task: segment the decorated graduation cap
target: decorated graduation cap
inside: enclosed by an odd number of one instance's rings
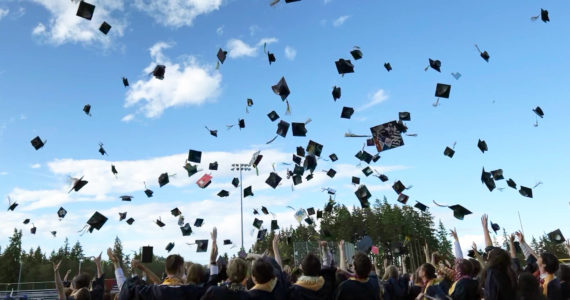
[[[558,229],[549,233],[548,234],[549,239],[553,242],[557,244],[561,244],[565,242],[565,239],[560,229]]]
[[[103,34],[107,35],[110,30],[111,30],[112,26],[106,22],[104,22],[100,25],[99,29]]]
[[[481,151],[483,153],[486,151],[488,151],[488,147],[486,142],[483,140],[479,139],[478,142],[477,147],[478,145],[478,147]]]
[[[31,143],[35,150],[39,150],[40,149],[44,146],[47,141],[48,140],[43,140],[38,136],[35,137],[35,138],[31,140]]]
[[[342,59],[342,58],[335,62],[335,63],[337,70],[339,74],[343,75],[347,73],[354,73],[354,67],[351,61],[349,60]]]
[[[212,176],[209,174],[204,174],[196,183],[200,188],[204,188],[208,187],[211,183]]]
[[[390,63],[388,62],[384,64],[385,69],[389,72],[392,70],[392,67]]]
[[[320,144],[311,140],[310,140],[306,148],[306,152],[310,155],[314,155],[318,157],[320,157],[321,153],[323,149],[323,145]]]
[[[336,101],[336,100],[341,98],[341,87],[335,86],[334,85],[332,92],[333,100]]]
[[[189,223],[184,224],[186,225],[180,227],[180,229],[182,233],[183,236],[187,236],[191,235],[192,231],[192,229]]]
[[[475,44],[476,49],[477,49],[480,54],[481,57],[487,62],[489,61],[490,57],[489,53],[486,51],[481,51],[477,44]]]
[[[91,21],[95,9],[95,5],[82,1],[81,2],[80,0],[78,9],[75,15]]]
[[[88,230],[90,233],[94,230],[92,229],[100,230],[105,223],[109,219],[97,211],[90,217],[90,218],[87,222],[88,226],[89,226]]]
[[[369,207],[369,203],[368,200],[371,196],[370,192],[369,191],[366,186],[367,185],[360,185],[356,192],[355,193],[356,196],[359,200],[361,204],[362,208],[367,208]]]
[[[163,80],[165,75],[166,66],[164,65],[157,65],[154,69],[152,73],[152,74],[156,79]]]
[[[272,88],[273,92],[281,97],[282,101],[283,101],[289,96],[290,92],[289,88],[286,81],[284,77],[282,77],[277,84],[272,86]]]
[[[83,175],[80,179],[72,178],[73,182],[72,188],[70,189],[68,193],[69,193],[72,191],[78,192],[82,188],[89,182],[84,180],[83,179]]]
[[[58,211],[57,210],[57,214],[60,220],[64,218],[66,216],[67,212],[63,207],[60,207]]]
[[[393,121],[378,125],[370,128],[372,135],[373,140],[378,152],[384,151],[399,147],[404,145],[403,139],[401,135],[401,129],[397,121]]]
[[[343,107],[340,118],[350,119],[351,117],[354,113],[354,108],[350,107]]]

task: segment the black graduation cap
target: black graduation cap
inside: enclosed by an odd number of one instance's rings
[[[302,176],[304,174],[305,170],[305,168],[299,165],[295,165],[295,166],[292,173],[293,175]],[[291,175],[292,174],[287,175],[290,177]]]
[[[51,234],[54,236],[52,237],[56,237],[57,231],[51,231]]]
[[[491,173],[485,171],[484,167],[482,172],[481,179],[483,183],[484,183],[491,192],[495,189],[496,185]]]
[[[201,161],[202,152],[200,151],[193,150],[189,150],[188,159],[188,161],[198,163],[202,162]]]
[[[475,45],[475,46],[480,53],[480,56],[487,62],[489,61],[490,57],[489,53],[486,51],[481,51],[477,45]]]
[[[376,162],[381,158],[378,152],[377,154],[376,154],[372,157],[372,161],[375,162]]]
[[[361,150],[354,156],[357,158],[362,161],[364,161],[369,164],[372,161],[373,157],[372,155],[367,152],[363,150]]]
[[[244,197],[253,196],[254,196],[254,194],[252,190],[252,186],[248,186],[250,187],[245,188],[243,192],[244,193]]]
[[[98,152],[102,155],[107,155],[105,154],[109,155],[108,154],[104,148],[103,147],[103,143],[99,143],[100,148],[99,148]]]
[[[245,127],[245,120],[243,119],[239,119],[238,121],[238,125],[240,129],[246,128]]]
[[[424,212],[426,211],[428,207],[422,203],[417,201],[416,200],[416,205],[415,203],[414,207],[419,209],[420,211]]]
[[[333,163],[334,162],[338,160],[338,159],[337,155],[333,153],[334,154],[330,154],[329,157]]]
[[[129,82],[127,78],[126,77],[122,77],[122,80],[124,87],[128,87],[129,86]]]
[[[316,215],[317,219],[319,219],[323,217],[323,211],[321,210],[317,210]]]
[[[111,170],[113,174],[113,175],[117,175],[118,173],[117,169],[116,169],[115,165],[113,165],[111,166]]]
[[[308,208],[307,211],[308,215],[310,216],[315,214],[315,210],[312,206],[311,208]]]
[[[225,190],[221,190],[217,195],[217,196],[222,197],[227,197],[229,196],[229,192]]]
[[[546,23],[550,21],[549,16],[548,10],[542,9],[541,10],[541,20]]]
[[[543,110],[538,106],[534,109],[533,108],[533,113],[534,111],[536,115],[537,114],[539,117],[543,118],[544,114]]]
[[[483,153],[486,151],[488,151],[488,147],[485,141],[480,139],[478,141],[477,147],[478,145],[478,147],[481,151]]]
[[[158,218],[155,222],[158,226],[162,228],[163,227],[165,226],[165,223],[162,222],[159,216],[159,220]]]
[[[278,186],[282,179],[277,173],[273,172],[271,172],[269,176],[266,180],[265,183],[272,187],[274,189]]]
[[[191,235],[192,231],[192,229],[189,223],[184,224],[186,225],[180,227],[180,229],[182,233],[183,236],[187,236]]]
[[[292,132],[293,136],[306,136],[307,130],[305,127],[305,123],[299,123],[293,122],[292,125]]]
[[[561,244],[565,242],[565,239],[560,229],[555,230],[555,231],[548,233],[548,236],[551,241],[557,244]]]
[[[195,221],[194,226],[197,227],[201,227],[203,225],[204,221],[204,219],[198,218]]]
[[[371,196],[370,192],[369,191],[365,185],[360,185],[356,192],[355,193],[356,196],[359,200],[361,204],[362,208],[367,208],[369,207],[369,203],[368,200]]]
[[[126,219],[127,213],[128,212],[119,212],[120,220],[118,221],[121,221],[125,219]]]
[[[100,230],[101,227],[106,223],[107,219],[107,217],[106,217],[97,211],[96,211],[87,222],[88,225],[90,226],[88,230],[91,232],[95,229]]]
[[[58,211],[57,212],[58,217],[61,219],[62,219],[66,216],[67,212],[63,207],[60,207]]]
[[[498,170],[491,171],[491,174],[494,180],[502,180],[504,179],[503,174],[503,170],[501,169],[496,169]]]
[[[402,121],[409,121],[411,120],[411,116],[409,112],[399,112],[399,120]]]
[[[436,87],[435,96],[439,98],[449,98],[450,94],[451,85],[439,83],[437,83]]]
[[[259,211],[258,213],[257,209],[253,209],[253,214],[255,215],[259,215]]]
[[[227,51],[225,51],[220,48],[219,47],[219,51],[217,53],[217,57],[222,64],[223,64],[226,59],[227,53]]]
[[[255,218],[253,223],[254,224],[252,225],[258,229],[260,229],[263,223],[263,220],[262,220]]]
[[[110,30],[112,27],[111,25],[106,22],[103,22],[100,26],[99,30],[104,34],[107,35]]]
[[[331,213],[333,209],[334,205],[334,203],[331,198],[331,200],[326,204],[326,205],[324,209],[325,212]]]
[[[409,196],[406,195],[402,193],[398,195],[397,201],[403,204],[406,204],[409,199]]]
[[[295,185],[297,185],[302,183],[303,179],[302,180],[302,175],[294,175],[292,178],[294,186]]]
[[[143,246],[142,249],[141,258],[141,262],[144,263],[150,263],[152,262],[153,254],[153,247],[151,246]]]
[[[515,181],[509,178],[507,181],[506,180],[508,186],[514,189],[517,189],[517,184],[514,182]]]
[[[166,66],[164,65],[157,65],[153,71],[152,73],[155,78],[161,80],[165,79],[164,78]]]
[[[231,183],[232,183],[233,186],[237,188],[238,187],[240,182],[238,178],[236,177],[234,178],[233,178]]]
[[[35,226],[30,229],[31,234],[35,234],[37,229]]]
[[[8,210],[10,211],[14,211],[14,210],[19,204],[15,202],[13,204],[12,202],[9,206]]]
[[[257,240],[263,240],[267,234],[267,229],[263,229],[258,231]]]
[[[343,75],[347,73],[354,73],[354,67],[350,60],[346,60],[342,58],[335,62],[337,70],[339,74]]]
[[[367,177],[371,175],[372,173],[373,175],[373,170],[369,167],[368,166],[363,169],[362,170],[363,174]]]
[[[296,149],[296,154],[299,156],[304,157],[305,155],[305,149],[303,147],[299,146]]]
[[[272,64],[270,63],[276,62],[276,58],[274,54],[270,52],[267,53],[268,57],[268,60],[270,65]]]
[[[354,108],[350,107],[343,107],[340,118],[350,119],[354,112]]]
[[[333,100],[336,101],[336,100],[341,98],[341,87],[335,86],[334,85],[332,92]]]
[[[448,207],[453,210],[454,217],[455,217],[460,220],[463,220],[465,215],[468,215],[472,213],[472,212],[460,205],[453,205]]]
[[[132,201],[132,197],[133,198],[135,197],[128,195],[123,195],[119,197],[122,199],[120,200],[125,201]]]
[[[271,121],[275,121],[275,120],[279,119],[280,116],[274,111],[271,111],[271,112],[267,114],[267,115]]]
[[[533,197],[532,189],[527,187],[521,186],[520,187],[519,192],[522,196],[530,198],[534,198]]]
[[[25,219],[23,222],[23,224],[29,224],[30,220],[31,219]]]
[[[132,218],[129,218],[126,222],[127,224],[132,225],[133,224],[135,220],[131,217]]]
[[[274,93],[280,96],[283,101],[287,98],[290,93],[288,86],[284,77],[282,77],[279,82],[275,85],[272,86],[272,89]]]
[[[264,206],[263,207],[262,205],[261,210],[265,215],[268,215],[269,213],[268,209]]]
[[[498,224],[491,222],[490,223],[492,230],[496,233],[494,234],[498,233],[496,232],[500,230],[500,226]]]
[[[354,184],[359,185],[360,183],[360,178],[358,177],[354,177],[353,175],[352,180],[352,184]]]
[[[211,130],[206,127],[208,130],[210,134],[211,135],[215,137],[217,137],[218,131],[216,130]]]
[[[441,72],[440,67],[441,69],[441,61],[439,60],[432,60],[430,57],[429,62],[430,67],[439,72]]]
[[[290,124],[288,122],[281,120],[278,125],[278,127],[276,133],[278,135],[284,137],[286,137],[287,133],[289,129]]]
[[[352,56],[355,60],[358,60],[362,58],[363,54],[359,47],[357,46],[355,46],[353,50],[350,52]]]
[[[91,108],[91,105],[90,104],[86,104],[83,109],[83,112],[87,115],[91,116],[90,112]]]
[[[292,160],[298,165],[300,165],[302,160],[302,158],[298,156],[293,154]]]
[[[444,155],[449,157],[452,158],[454,156],[455,152],[454,150],[449,147],[445,147],[447,148],[444,151]]]
[[[276,220],[272,220],[271,223],[271,231],[277,230],[280,229],[279,224],[278,226],[278,221]]]
[[[385,174],[381,174],[377,177],[383,182],[385,182],[389,180],[389,179]]]
[[[311,225],[315,222],[311,219],[313,218],[308,217],[303,220],[309,225]]]
[[[406,188],[402,183],[401,181],[396,181],[392,187],[397,194],[401,194]]]
[[[82,1],[79,4],[79,6],[76,15],[77,16],[84,18],[88,20],[91,20],[95,9],[95,6],[89,3]]]
[[[171,210],[171,214],[175,217],[177,217],[183,213],[176,207],[177,208],[175,208]]]
[[[232,241],[228,239],[227,239],[223,241],[223,244],[226,245],[231,245],[232,243]]]
[[[183,167],[187,172],[188,173],[188,177],[190,177],[198,172],[197,165],[193,165],[187,162]]]
[[[42,141],[40,137],[38,136],[35,137],[35,138],[31,140],[31,143],[35,150],[38,150],[44,146],[47,141]]]
[[[311,154],[312,155],[307,155],[305,158],[304,164],[303,165],[305,169],[311,171],[309,172],[314,172],[317,166],[317,160],[315,156]],[[307,180],[309,180],[308,178]]]
[[[89,182],[81,179],[83,179],[83,175],[81,178],[77,179],[73,179],[73,185],[71,189],[70,189],[68,193],[72,192],[70,191],[75,191],[77,192]]]
[[[307,175],[305,179],[308,181],[311,181],[309,180],[313,179],[314,175],[312,174],[308,174],[310,175]]]
[[[173,242],[169,242],[171,243],[168,243],[165,249],[168,253],[169,252],[174,248],[175,244]]]
[[[216,161],[217,162],[210,163],[209,166],[209,170],[218,170],[218,162]]]
[[[385,68],[388,72],[392,70],[392,67],[390,63],[385,63],[384,66]]]
[[[320,144],[311,140],[310,140],[306,148],[306,152],[309,154],[312,154],[318,157],[320,157],[321,153],[323,149],[323,145]]]
[[[328,172],[327,170],[327,175],[332,178],[334,178],[334,176],[335,176],[337,172],[333,169],[331,167],[331,170],[330,168]]]
[[[163,173],[159,176],[158,180],[159,186],[162,187],[167,184],[169,183],[169,177],[168,173]]]

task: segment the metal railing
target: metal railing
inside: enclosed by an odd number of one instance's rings
[[[14,290],[14,291],[21,290],[38,290],[55,289],[55,282],[53,281],[46,281],[44,282],[22,282],[18,284],[19,283],[0,283],[0,291],[9,291],[7,292]]]

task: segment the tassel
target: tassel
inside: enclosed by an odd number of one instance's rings
[[[349,131],[350,132],[345,133],[345,137],[373,137],[370,135],[360,135],[354,134]]]
[[[432,106],[437,107],[439,104],[439,98],[437,98],[436,102],[432,104]]]
[[[276,136],[267,142],[265,143],[268,144],[269,144],[273,142],[274,140],[275,142],[275,140],[278,136],[277,134]]]
[[[256,175],[259,176],[259,171],[257,166],[255,167],[256,173]]]
[[[226,126],[228,130],[234,127],[236,125],[226,125]]]
[[[217,61],[216,66],[216,68],[214,69],[219,70],[220,65],[219,61]]]
[[[290,115],[291,113],[290,105],[287,99],[286,102],[287,107],[286,111],[286,115]]]
[[[540,17],[538,16],[533,16],[529,19],[531,19],[531,21],[535,21]]]
[[[275,163],[272,163],[272,168],[275,173]]]
[[[281,1],[279,0],[273,0],[270,4],[270,6],[274,6]]]
[[[264,53],[267,54],[266,47],[267,43],[265,41],[264,46]]]
[[[418,134],[413,133],[411,134],[406,134],[406,136],[415,137],[419,136],[418,135]]]
[[[535,188],[544,183],[542,181],[538,181],[540,182],[537,182],[533,188]]]
[[[439,204],[434,200],[432,200],[434,204],[440,207],[450,207],[447,205],[443,205]]]
[[[312,123],[312,119],[310,118],[308,118],[304,124],[306,125],[310,123],[311,121]]]

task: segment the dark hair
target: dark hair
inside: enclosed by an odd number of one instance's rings
[[[241,283],[246,277],[248,273],[248,264],[244,259],[237,257],[239,258],[235,258],[230,261],[227,267],[227,275],[229,280],[234,283]]]
[[[301,264],[302,270],[304,275],[309,276],[319,276],[321,269],[321,263],[319,258],[315,255],[311,253],[308,253],[304,258]]]
[[[518,280],[518,284],[517,299],[521,299],[524,300],[528,299],[537,300],[544,299],[539,287],[539,282],[532,274],[527,272],[524,272],[519,275]]]
[[[482,281],[485,281],[486,276],[489,269],[494,269],[504,274],[509,279],[511,287],[515,290],[517,284],[516,275],[511,267],[511,259],[510,254],[506,251],[500,248],[495,248],[489,252],[488,256],[487,265],[482,277]]]
[[[174,254],[168,256],[165,262],[165,269],[168,274],[176,274],[184,264],[184,260],[180,255]]]
[[[542,262],[545,266],[544,268],[548,273],[553,274],[559,269],[559,262],[556,256],[548,252],[545,252],[541,254]]]
[[[90,275],[87,273],[80,273],[74,277],[72,281],[72,285],[74,290],[78,290],[82,288],[89,288],[90,283],[91,279],[91,275]]]
[[[471,276],[473,272],[473,265],[470,260],[464,259],[460,259],[457,264],[457,268],[461,275],[467,275]]]
[[[557,276],[562,282],[570,282],[570,266],[562,264],[563,265],[560,265]]]
[[[368,278],[372,268],[372,265],[370,260],[367,255],[361,252],[358,252],[354,255],[353,260],[355,271],[358,277],[363,279],[364,278]]]
[[[339,269],[337,269],[335,273],[335,283],[336,287],[337,287],[343,282],[349,279],[348,275],[343,271]]]
[[[268,282],[274,278],[275,276],[273,272],[273,266],[268,262],[263,259],[257,259],[253,264],[252,271],[252,275],[255,279],[255,282],[259,284],[263,284]]]
[[[472,277],[477,277],[480,273],[482,269],[481,263],[477,260],[473,258],[470,258],[469,261],[471,262],[472,266],[472,271],[471,273]]]
[[[294,268],[292,272],[291,273],[290,278],[290,282],[292,283],[296,283],[298,279],[303,273],[299,268]]]
[[[425,275],[428,279],[433,279],[437,278],[436,274],[436,270],[434,266],[432,264],[428,263],[424,263],[420,268],[424,271]]]

